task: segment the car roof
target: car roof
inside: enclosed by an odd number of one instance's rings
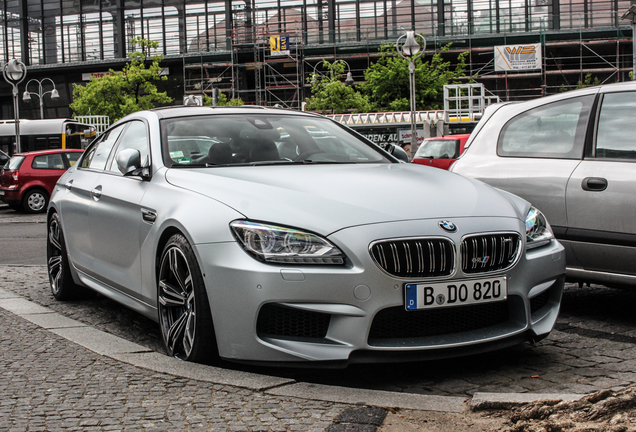
[[[14,156],[33,156],[51,154],[65,152],[82,152],[85,150],[79,149],[49,149],[45,150],[41,150],[29,152],[23,152],[14,154]]]
[[[426,140],[432,141],[433,140],[460,140],[464,138],[466,138],[470,136],[470,134],[451,134],[449,135],[439,136],[426,138]]]
[[[170,118],[214,114],[270,114],[297,115],[314,116],[319,117],[319,115],[312,113],[293,110],[274,108],[269,108],[261,106],[253,106],[249,105],[247,106],[234,107],[232,106],[214,107],[204,106],[176,106],[155,108],[149,111],[154,113],[160,118]]]

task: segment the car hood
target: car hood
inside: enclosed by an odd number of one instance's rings
[[[502,217],[521,218],[527,204],[480,182],[438,169],[404,164],[349,164],[345,165],[305,165],[222,167],[202,169],[167,169],[166,180],[173,185],[204,195],[231,207],[249,219],[302,228],[326,235],[351,226],[417,219],[471,217]]]

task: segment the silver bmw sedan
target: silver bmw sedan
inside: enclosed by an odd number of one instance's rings
[[[487,351],[546,337],[556,322],[564,284],[565,254],[542,213],[528,202],[511,194],[442,170],[402,162],[351,130],[319,115],[258,107],[173,107],[137,112],[114,124],[88,147],[80,160],[61,177],[52,195],[48,211],[48,269],[52,293],[59,301],[78,297],[86,289],[94,290],[158,322],[168,355],[209,364],[220,358],[233,361],[284,364],[345,366],[350,363],[401,361],[449,357]]]

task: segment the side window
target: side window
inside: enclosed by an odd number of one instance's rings
[[[52,154],[37,156],[34,157],[32,163],[32,168],[37,169],[63,170],[67,169],[66,168],[61,154],[57,153],[56,154]]]
[[[146,125],[141,121],[132,121],[122,137],[116,151],[115,156],[112,161],[110,167],[110,171],[120,173],[115,159],[117,155],[123,150],[132,148],[140,151],[141,157],[141,162],[143,166],[149,166],[149,154],[148,133]]]
[[[604,95],[599,116],[596,139],[596,150],[595,154],[597,158],[606,158],[636,160],[636,92],[623,92],[621,93],[613,93]]]
[[[70,166],[76,165],[75,164],[81,156],[83,154],[80,152],[68,152],[70,153],[65,153],[67,159],[69,163],[69,167]]]
[[[582,156],[585,134],[591,106],[595,96],[585,96],[564,101],[552,103],[532,109],[516,116],[504,126],[498,140],[497,151],[499,156],[577,159]]]
[[[95,145],[90,147],[82,161],[81,168],[88,168],[98,170],[103,170],[105,166],[111,151],[120,134],[127,124],[123,124],[105,133]]]

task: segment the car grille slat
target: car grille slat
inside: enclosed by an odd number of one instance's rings
[[[377,265],[391,275],[402,277],[429,277],[446,276],[452,274],[454,270],[454,247],[449,239],[410,239],[382,241],[371,246],[371,254]],[[385,251],[388,247],[391,251],[391,260],[385,260]]]
[[[462,271],[467,274],[481,273],[504,270],[514,265],[519,254],[521,246],[521,238],[515,233],[502,233],[500,234],[494,234],[473,236],[465,238],[461,245],[462,267]]]

